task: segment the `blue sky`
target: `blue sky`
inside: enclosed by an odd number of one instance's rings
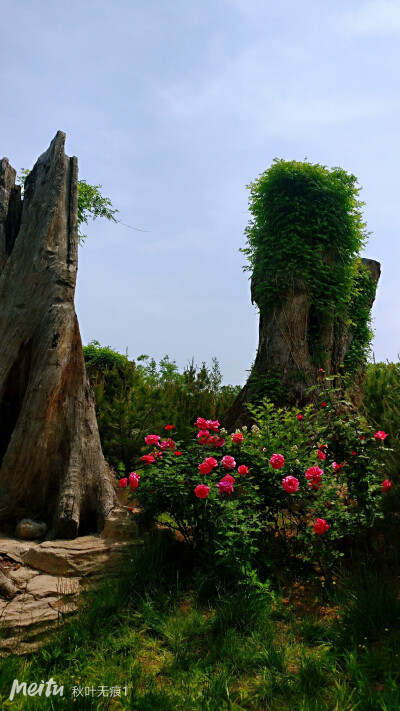
[[[90,223],[80,257],[76,303],[84,344],[93,339],[136,357],[144,352],[158,359],[167,354],[182,367],[193,357],[198,364],[217,355],[226,382],[243,383],[257,350],[258,316],[250,301],[248,276],[243,270],[244,229],[248,221],[246,185],[269,167],[275,157],[339,166],[356,175],[362,188],[365,220],[372,234],[364,255],[381,261],[382,275],[374,311],[374,353],[377,360],[395,360],[400,350],[400,314],[399,291],[400,240],[398,223],[400,144],[399,136],[400,8],[399,0],[278,0],[84,0],[0,0],[2,28],[0,43],[0,155],[6,155],[16,169],[31,167],[59,128],[67,133],[67,154],[79,156],[80,177],[103,186],[103,193],[111,198],[123,222],[148,231],[143,233],[101,221]]]

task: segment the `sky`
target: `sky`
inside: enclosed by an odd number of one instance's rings
[[[88,238],[80,250],[76,305],[84,344],[96,340],[134,358],[144,353],[158,360],[167,354],[182,369],[192,358],[199,365],[217,356],[225,383],[243,384],[254,359],[258,340],[258,314],[250,299],[250,286],[245,257],[239,250],[245,246],[244,230],[249,220],[247,185],[270,166],[275,157],[338,166],[357,176],[365,203],[363,214],[371,234],[364,255],[382,262],[382,275],[373,311],[375,335],[373,350],[376,360],[397,360],[400,349],[400,311],[399,288],[400,244],[398,223],[400,146],[400,0],[209,0],[0,0],[3,31],[0,37],[0,156],[6,156],[17,170],[31,167],[59,129],[67,133],[66,153],[78,156],[80,178],[98,185],[119,211],[119,220],[144,232],[97,219],[85,228]]]

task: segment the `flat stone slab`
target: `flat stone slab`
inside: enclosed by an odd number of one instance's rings
[[[21,589],[25,587],[32,578],[39,575],[39,571],[32,569],[32,568],[20,565],[20,567],[14,570],[9,570],[8,574],[13,582]]]
[[[116,544],[112,541],[92,536],[86,536],[70,541],[59,540],[53,541],[46,541],[31,548],[23,555],[23,563],[48,574],[65,577],[73,576],[78,577],[86,577],[113,569],[121,562],[121,554],[128,554],[135,544],[133,542]]]
[[[46,597],[50,597],[55,595],[66,596],[77,595],[81,590],[81,586],[79,580],[75,578],[60,577],[44,574],[40,574],[33,577],[28,583],[26,587],[26,592],[33,595],[36,599]]]
[[[20,541],[8,535],[0,535],[0,553],[10,578],[20,591],[12,600],[0,599],[0,657],[10,654],[24,654],[36,650],[63,621],[66,616],[76,612],[80,593],[84,584],[94,582],[125,566],[127,558],[131,560],[136,546],[141,543],[135,534],[135,523],[133,514],[121,506],[115,509],[100,536],[85,536],[71,540],[33,541]]]
[[[0,535],[0,554],[4,554],[13,560],[17,562],[22,563],[24,554],[33,546],[38,544],[33,542],[21,541],[17,541],[16,539],[9,537],[5,537]]]

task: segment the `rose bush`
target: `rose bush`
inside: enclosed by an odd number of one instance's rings
[[[137,468],[142,467],[141,475],[135,473],[134,481],[129,478],[130,487],[138,499],[144,516],[177,530],[199,558],[221,563],[234,574],[259,564],[258,554],[282,543],[286,554],[317,566],[326,579],[330,578],[333,562],[342,554],[344,541],[359,536],[382,516],[381,503],[383,496],[390,496],[391,483],[385,476],[386,433],[374,430],[331,385],[330,378],[321,377],[320,401],[303,409],[301,419],[295,409],[277,409],[267,400],[251,410],[255,425],[228,438],[217,422],[200,417],[196,421],[193,443],[185,448],[177,442],[154,435],[146,436],[147,452],[140,458]]]

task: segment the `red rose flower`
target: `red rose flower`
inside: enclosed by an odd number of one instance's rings
[[[326,403],[325,401],[321,403],[321,407],[323,407],[323,408],[327,406],[327,401]]]
[[[145,455],[140,458],[140,461],[144,461],[147,465],[149,465],[155,461],[155,457],[151,454],[147,454],[149,455]]]
[[[384,441],[387,436],[389,436],[388,433],[383,432],[385,431],[378,431],[374,434],[374,438],[377,439],[381,439],[379,440]]]
[[[285,462],[285,459],[283,455],[274,453],[271,457],[269,461],[270,464],[272,468],[276,470],[280,469],[284,466]]]
[[[171,430],[175,428],[175,427],[176,426],[172,425],[169,424],[165,426],[165,430]]]
[[[195,494],[197,498],[205,499],[209,495],[210,489],[211,488],[206,485],[202,484],[199,484],[194,490]]]
[[[318,450],[318,455],[317,453],[318,458],[322,461],[326,459],[326,455],[322,450]]]
[[[128,479],[127,478],[123,478],[119,480],[118,485],[120,488],[124,488],[126,487],[128,483]]]
[[[356,451],[352,450],[354,451],[351,452],[352,456],[356,456],[357,452],[356,454]]]
[[[197,435],[197,439],[198,439],[200,444],[206,444],[210,442],[210,435],[209,431],[205,429],[201,429],[198,433]]]
[[[132,490],[133,490],[137,489],[139,485],[140,475],[139,476],[136,472],[132,472],[129,476],[129,485]]]
[[[176,451],[174,452],[175,456],[180,456],[184,453],[180,451]]]
[[[207,420],[201,417],[198,417],[195,423],[195,427],[196,426],[201,430],[206,430],[208,429],[208,425]]]
[[[300,421],[304,419],[304,416],[300,413],[298,414],[297,414],[296,418]]]
[[[337,462],[333,462],[332,465],[331,465],[335,472],[337,472],[341,470],[347,463],[346,461],[338,465],[338,463]]]
[[[392,483],[390,480],[386,479],[382,482],[382,491],[386,492],[387,491],[392,487]]]
[[[147,435],[145,438],[145,443],[148,445],[157,445],[161,438],[160,436],[152,434],[153,435]]]
[[[282,480],[282,486],[284,490],[288,493],[296,493],[299,487],[299,483],[298,479],[292,476],[288,476],[283,479]]]
[[[207,457],[204,461],[210,465],[212,469],[213,468],[216,468],[218,465],[218,463],[216,459],[212,457]]]
[[[237,470],[239,475],[247,475],[249,471],[249,470],[248,466],[244,465],[239,465],[238,469]]]
[[[232,442],[240,444],[243,441],[244,437],[242,433],[234,433],[231,438],[232,440]]]
[[[318,535],[322,534],[327,531],[330,527],[331,526],[327,524],[326,520],[319,518],[318,517],[316,521],[313,525],[313,526],[315,533],[320,534]]]
[[[213,467],[208,463],[205,461],[201,463],[198,468],[199,468],[200,474],[205,475],[211,473]]]

